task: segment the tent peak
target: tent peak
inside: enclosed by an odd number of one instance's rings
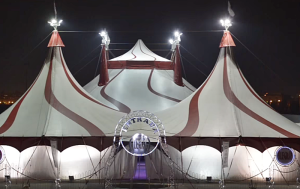
[[[65,46],[60,36],[58,31],[56,30],[55,29],[52,33],[52,35],[48,45],[48,47],[65,47]]]
[[[230,33],[228,30],[225,30],[223,36],[221,40],[220,46],[219,46],[220,48],[232,46],[236,46]]]

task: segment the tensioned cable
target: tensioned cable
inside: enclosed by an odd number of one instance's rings
[[[54,165],[54,159],[53,159],[53,164],[51,160],[50,156],[48,151],[47,146],[44,147],[46,148],[46,151],[49,158],[50,163],[53,170],[53,173],[55,177],[57,176],[55,172],[55,165]],[[54,158],[54,157],[53,158]]]
[[[78,73],[89,64],[95,59],[99,56],[98,55],[96,56],[87,63],[77,71],[73,74],[76,75]]]
[[[263,145],[265,149],[273,160],[274,162],[275,157],[272,157],[272,156],[268,149],[265,145],[263,141],[262,141],[260,137],[259,137],[261,142]],[[283,176],[284,181],[289,185],[289,184],[281,172],[280,171],[282,178]],[[275,163],[276,166],[278,170],[280,170],[277,164]],[[269,168],[271,166],[270,164]]]
[[[101,44],[99,45],[90,52],[85,56],[81,59],[80,58],[79,62],[73,65],[72,68],[76,66],[80,63],[87,57],[91,54],[101,46]]]
[[[83,137],[82,138],[82,139],[84,143],[84,145],[87,151],[89,158],[95,172],[95,168],[96,169],[94,165],[91,157],[89,152],[87,148],[87,146]]]
[[[26,55],[20,60],[24,61],[36,48],[40,45],[42,44],[40,43],[42,43],[53,33],[51,32],[39,43],[37,44],[39,45],[37,45]]]
[[[99,56],[98,62],[96,68],[95,72],[94,77],[95,78],[97,74],[98,68],[100,61],[102,53],[103,48],[105,48],[105,46],[102,46]]]
[[[208,67],[204,62],[200,60],[189,51],[181,45],[182,48],[192,56],[197,60],[203,65],[207,68],[208,68]]]
[[[230,172],[233,162],[237,149],[237,146],[236,146],[233,157],[231,161],[230,168],[229,166],[228,172],[226,178],[227,179],[230,173]],[[225,179],[225,178],[224,177],[224,179]]]
[[[167,58],[168,57],[171,52],[172,54],[172,51],[167,52],[169,53],[163,58]]]
[[[187,75],[186,77],[186,72],[185,71],[183,62],[182,57],[180,51],[179,52],[181,63],[183,70],[184,75],[186,80],[188,80]]]
[[[244,44],[232,33],[231,33],[234,38],[247,50],[261,63],[268,69],[278,78],[284,83],[287,83],[277,74],[268,66],[257,56]]]
[[[41,141],[42,140],[40,140],[37,145],[31,156],[28,161],[22,172],[22,174],[25,170],[27,166],[34,154]]]
[[[189,63],[195,68],[197,69],[195,70],[197,70],[205,76],[207,77],[208,76],[204,73],[192,63],[189,61],[183,56],[181,57],[184,59]]]

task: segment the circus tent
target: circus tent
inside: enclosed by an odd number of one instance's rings
[[[235,44],[229,31],[225,30],[220,46],[220,53],[216,64],[211,73],[203,84],[196,90],[187,82],[183,80],[183,85],[178,85],[175,81],[174,69],[180,57],[179,48],[176,48],[174,60],[170,61],[152,53],[140,39],[128,53],[110,60],[106,60],[107,53],[105,48],[102,48],[103,61],[101,73],[107,70],[108,81],[101,84],[101,74],[85,86],[86,91],[78,84],[68,69],[62,53],[63,42],[55,29],[49,43],[49,54],[40,73],[34,82],[21,98],[0,116],[0,123],[1,145],[6,146],[6,150],[12,154],[18,154],[16,150],[23,151],[16,158],[10,157],[25,169],[29,161],[34,162],[40,162],[41,167],[37,166],[32,166],[33,175],[37,176],[41,175],[45,167],[50,171],[58,156],[62,160],[61,173],[66,176],[71,174],[67,171],[75,172],[74,167],[68,160],[84,162],[89,161],[89,168],[93,171],[97,170],[94,165],[108,155],[101,153],[111,145],[115,127],[121,117],[131,111],[140,109],[154,112],[164,124],[172,158],[184,169],[189,169],[192,156],[198,156],[194,162],[206,162],[190,169],[196,172],[199,167],[206,171],[205,176],[211,175],[220,179],[221,153],[221,142],[226,141],[230,142],[231,149],[229,153],[229,159],[236,160],[231,171],[232,177],[247,172],[245,165],[237,164],[246,158],[245,153],[251,152],[253,167],[264,162],[263,154],[268,149],[284,145],[288,146],[300,151],[298,143],[300,132],[299,126],[277,113],[257,95],[243,75],[233,56],[233,48]],[[119,176],[126,168],[125,162],[129,162],[133,171],[135,167],[135,159],[122,150],[116,159],[117,168],[120,173],[113,173]],[[158,168],[163,160],[161,153],[157,151],[151,156],[157,160],[153,164]],[[50,147],[54,140],[58,151],[57,156],[49,155]],[[233,148],[242,149],[237,145],[248,146],[252,150],[240,150],[236,156]],[[43,176],[47,178],[58,176],[48,171]],[[160,173],[149,173],[154,178],[160,178]],[[148,158],[145,167],[153,167]],[[77,154],[85,154],[84,158],[78,160]],[[84,164],[80,169],[88,166]],[[46,162],[46,158],[51,160]]]
[[[300,147],[294,143],[299,139],[300,133],[299,126],[278,113],[260,98],[247,81],[235,60],[233,54],[235,44],[229,31],[225,31],[220,44],[220,53],[217,61],[211,73],[206,80],[193,94],[176,105],[166,110],[156,113],[164,123],[166,129],[170,135],[174,136],[169,143],[176,137],[181,138],[184,145],[181,148],[184,149],[192,144],[210,144],[221,151],[220,138],[225,138],[225,140],[233,140],[231,145],[237,145],[242,137],[244,144],[258,149],[262,152],[266,148],[276,144],[281,146],[285,140],[285,144],[300,151]],[[260,141],[266,141],[264,146]],[[178,150],[181,147],[175,146]],[[199,137],[199,140],[194,139]]]
[[[190,95],[195,91],[195,88],[185,80],[183,78],[183,86],[180,86],[174,83],[174,62],[171,61],[157,55],[148,49],[140,38],[136,43],[133,48],[126,53],[118,57],[108,60],[107,63],[109,82],[105,85],[99,85],[100,81],[100,74],[83,87],[88,93],[105,105],[123,112],[129,113],[130,111],[139,110],[144,110],[152,112],[156,112],[170,108]],[[102,52],[102,55],[108,53]]]

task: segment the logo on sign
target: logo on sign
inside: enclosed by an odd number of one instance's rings
[[[154,151],[160,143],[161,136],[165,136],[164,128],[160,120],[153,114],[149,112],[140,110],[141,111],[135,111],[128,114],[121,119],[116,127],[115,132],[115,137],[119,137],[119,142],[126,151],[132,155],[137,156],[144,156],[148,155]]]
[[[292,164],[293,162],[294,164],[295,159],[295,155],[294,150],[288,147],[284,146],[285,147],[280,147],[276,152],[276,159],[279,164],[283,166],[288,166]]]

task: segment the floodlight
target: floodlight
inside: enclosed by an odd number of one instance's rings
[[[169,43],[172,44],[174,43],[174,40],[173,39],[169,39]]]
[[[59,22],[55,19],[50,20],[52,21],[48,21],[48,22],[50,25],[51,26],[56,30],[57,30],[57,27],[60,26],[61,22],[62,24],[62,20],[59,20]]]
[[[225,30],[228,30],[229,27],[232,26],[231,20],[229,19],[224,19],[226,20],[221,19],[220,21],[221,25],[225,27]]]
[[[176,38],[179,34],[179,32],[177,31],[176,32],[175,30],[174,35]]]
[[[106,32],[105,31],[101,31],[103,32],[99,33],[102,37],[106,35]]]

